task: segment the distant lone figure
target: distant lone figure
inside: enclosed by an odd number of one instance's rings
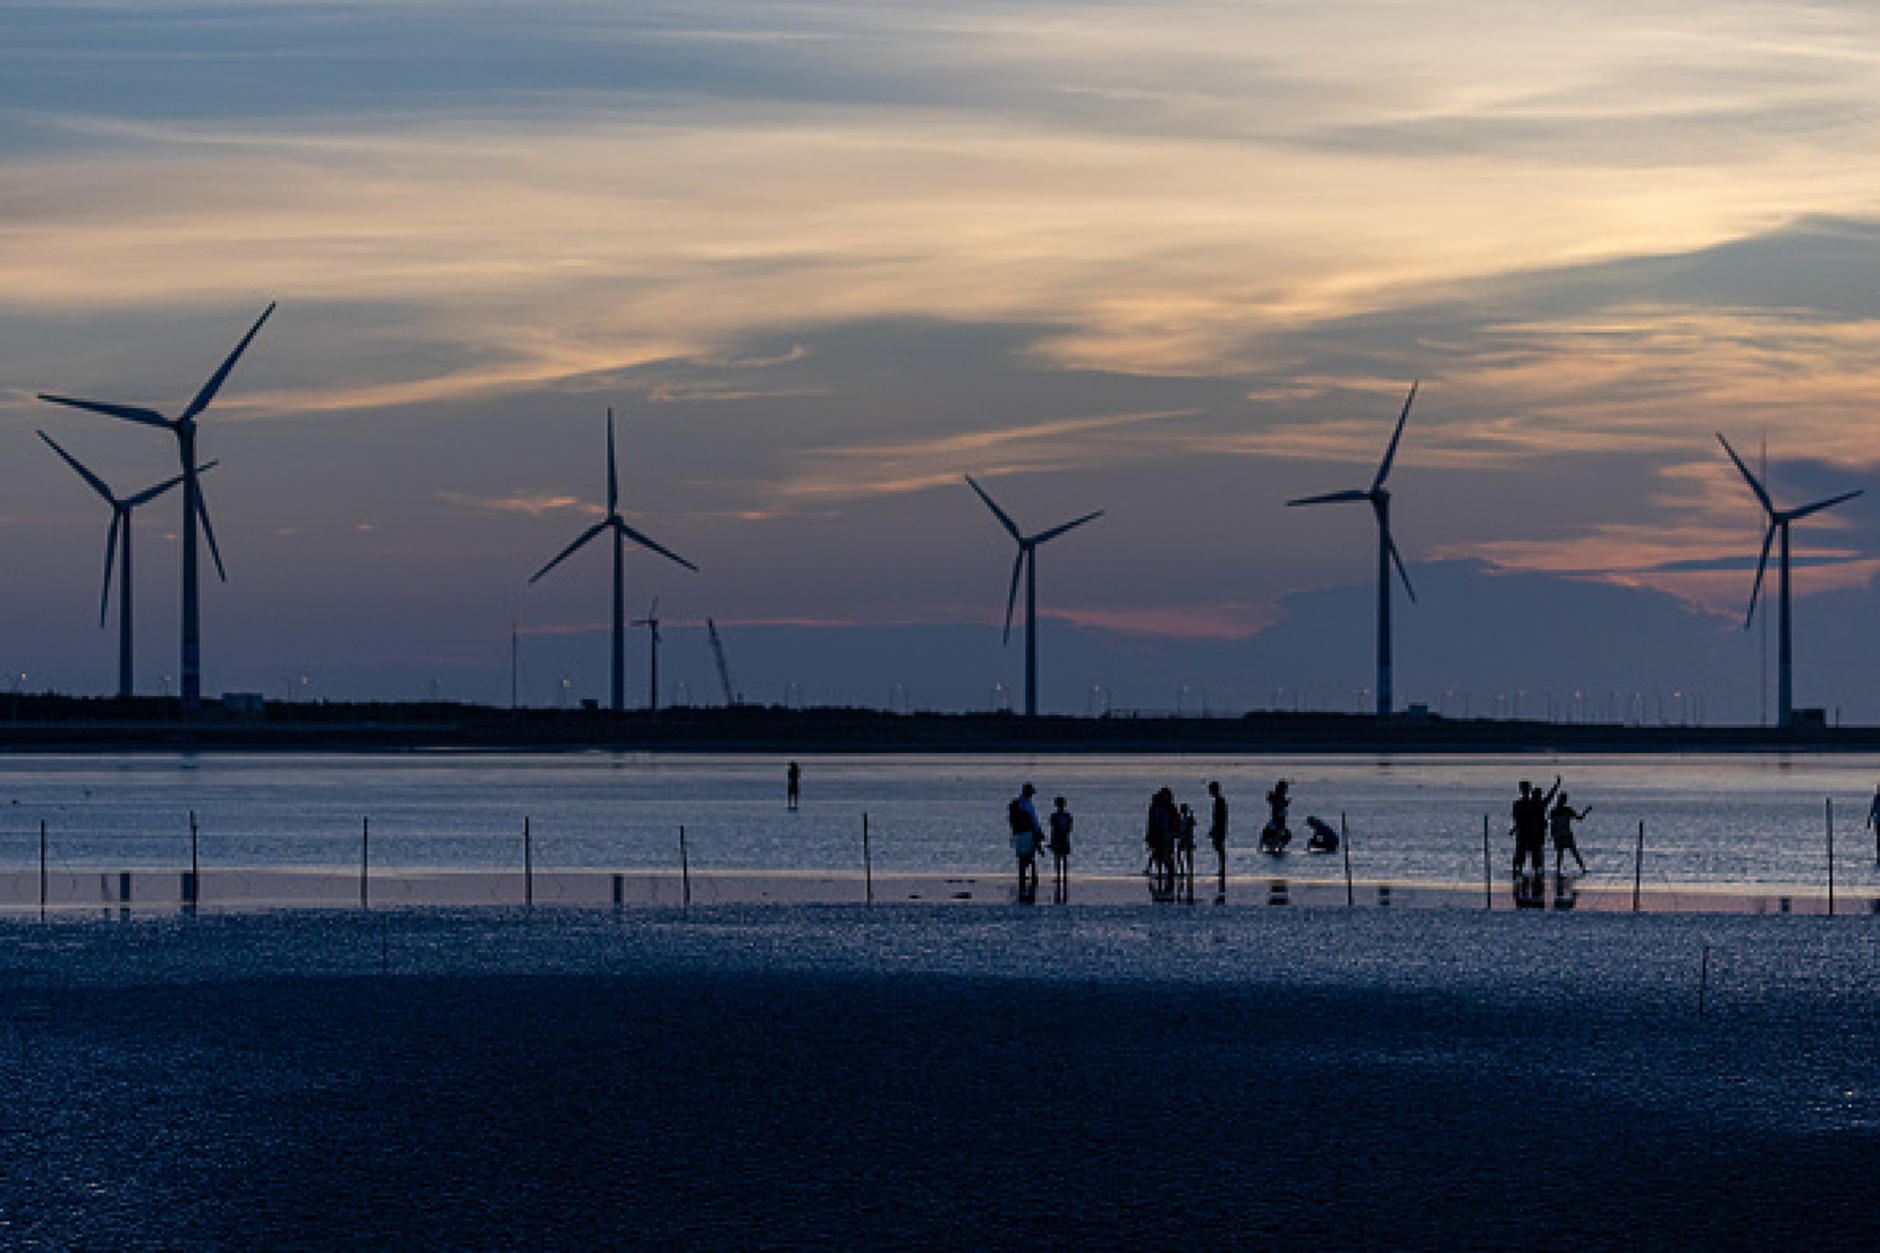
[[[1564,856],[1569,853],[1573,856],[1582,874],[1586,873],[1586,866],[1576,845],[1572,824],[1585,818],[1590,811],[1590,806],[1577,812],[1568,806],[1568,796],[1562,792],[1549,816],[1550,833],[1556,857],[1556,876],[1561,872]]]
[[[1225,893],[1227,874],[1227,843],[1229,823],[1229,808],[1219,782],[1209,782],[1208,792],[1212,799],[1212,803],[1209,836],[1217,856],[1217,869],[1219,890]]]
[[[786,774],[787,802],[787,809],[793,812],[799,809],[801,771],[798,763],[792,759],[788,765]]]
[[[1054,799],[1054,809],[1049,818],[1049,848],[1053,855],[1055,872],[1054,899],[1062,904],[1067,898],[1068,862],[1072,850],[1071,839],[1074,818],[1067,809],[1065,797],[1059,796]]]
[[[1023,785],[1020,794],[1008,804],[1008,818],[1011,829],[1013,847],[1017,859],[1019,898],[1021,902],[1029,903],[1035,900],[1038,878],[1036,866],[1036,855],[1042,840],[1042,831],[1032,798],[1037,793],[1034,785],[1028,782]]]
[[[1308,816],[1306,823],[1310,834],[1307,844],[1308,851],[1315,853],[1332,853],[1337,851],[1340,845],[1339,833],[1327,823],[1316,816]]]
[[[1877,785],[1873,799],[1871,803],[1867,817],[1866,826],[1880,830],[1880,785]]]

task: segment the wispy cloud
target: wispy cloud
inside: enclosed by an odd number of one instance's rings
[[[438,492],[437,498],[457,507],[502,513],[518,513],[530,516],[538,516],[577,508],[590,510],[594,507],[574,496],[543,494],[492,498],[479,497],[453,492]]]

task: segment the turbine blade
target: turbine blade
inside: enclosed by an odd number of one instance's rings
[[[161,496],[186,480],[184,475],[178,475],[135,495],[123,502],[126,508],[135,508]],[[198,475],[216,467],[220,461],[212,461],[198,468]]]
[[[1370,492],[1355,489],[1317,496],[1287,501],[1288,506],[1301,506],[1331,503],[1362,502],[1370,499]]]
[[[968,475],[964,478],[994,514],[1013,539],[1022,543],[1023,537],[1017,526],[1011,519],[974,480]]]
[[[206,498],[199,488],[196,494],[197,513],[202,525],[220,580],[225,583],[227,582],[226,572],[206,506]]]
[[[1009,644],[1012,620],[1014,615],[1016,599],[1025,560],[1030,550],[1027,546],[1021,544],[1013,569],[1002,641],[1003,644]]]
[[[643,547],[649,549],[694,572],[699,572],[697,567],[688,561],[665,548],[646,536],[620,521],[616,517],[612,520],[627,537]]]
[[[617,513],[618,496],[613,411],[609,406],[607,430],[608,468],[607,497],[607,509],[609,516]]]
[[[103,498],[108,503],[116,507],[118,503],[113,494],[103,481],[65,450],[43,431],[37,431],[38,436],[47,444]]]
[[[1416,603],[1417,598],[1410,580],[1405,565],[1390,533],[1386,530],[1382,534],[1383,542],[1390,558],[1394,564],[1411,602]]]
[[[1864,489],[1841,493],[1840,495],[1789,511],[1785,516],[1791,521],[1798,520],[1862,495]]]
[[[100,413],[143,424],[169,429],[173,429],[174,424],[162,414],[147,408],[81,399],[40,392],[39,398],[48,402]]]
[[[1772,520],[1766,532],[1760,556],[1744,628],[1748,630],[1753,622],[1754,612],[1757,605],[1769,555],[1779,524]]]
[[[1055,538],[1102,515],[1105,511],[1099,510],[1047,531],[1033,537],[1032,542],[1034,546]]]
[[[659,596],[655,595],[651,603],[647,616],[647,620],[649,624],[658,622],[657,611],[659,600]]]
[[[128,511],[114,510],[109,530],[100,611],[100,629],[104,628],[107,622],[109,598],[113,577],[115,562],[115,553],[120,525],[126,530],[125,543],[129,543],[128,527],[129,523]]]
[[[180,417],[179,421],[186,422],[198,415],[209,406],[249,344],[275,309],[276,304],[271,302],[216,372],[204,386]]]
[[[1392,466],[1404,428],[1419,386],[1420,380],[1412,385],[1386,453],[1375,478],[1371,489],[1374,493],[1383,486]]]
[[[1735,464],[1765,510],[1773,518],[1776,513],[1772,500],[1763,486],[1735,452],[1723,435],[1719,432],[1717,437],[1727,453]]]
[[[607,529],[608,523],[604,520],[595,524],[580,535],[559,554],[530,578],[529,583],[537,581],[580,547]]]

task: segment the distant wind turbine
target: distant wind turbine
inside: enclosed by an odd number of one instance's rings
[[[1013,571],[1004,630],[1004,641],[1008,643],[1021,574],[1026,575],[1026,600],[1027,604],[1026,643],[1025,714],[1028,718],[1037,714],[1037,663],[1036,552],[1038,546],[1102,515],[1104,511],[1100,510],[1029,537],[1024,536],[1014,522],[968,474],[966,481],[984,502],[1019,547]]]
[[[1369,502],[1378,527],[1376,710],[1379,717],[1389,717],[1393,711],[1393,673],[1391,619],[1390,572],[1393,562],[1412,603],[1417,599],[1391,534],[1389,517],[1390,493],[1385,486],[1418,386],[1413,382],[1388,448],[1369,489],[1356,489],[1289,501],[1289,507],[1330,503]]]
[[[694,572],[699,568],[627,525],[618,510],[618,479],[616,465],[612,407],[608,411],[607,441],[608,459],[607,515],[585,531],[529,580],[532,585],[582,546],[604,532],[612,532],[613,539],[611,708],[617,713],[624,711],[624,643],[626,620],[624,593],[624,544],[629,540]]]
[[[650,644],[650,664],[648,713],[658,714],[658,654],[661,641],[660,620],[657,614],[659,599],[657,594],[653,599],[645,618],[633,621],[630,626],[645,626],[649,628]]]
[[[1752,624],[1772,544],[1779,530],[1781,539],[1778,620],[1778,727],[1788,728],[1793,721],[1792,672],[1790,533],[1791,523],[1861,495],[1861,490],[1847,492],[1791,510],[1777,510],[1764,486],[1737,455],[1722,434],[1717,433],[1718,439],[1749,485],[1769,519],[1746,617],[1745,630]]]
[[[183,491],[182,608],[181,648],[182,708],[185,713],[198,712],[201,706],[201,663],[198,561],[196,537],[199,520],[221,579],[227,579],[198,481],[199,467],[196,454],[197,418],[209,407],[245,350],[277,306],[272,302],[180,415],[173,419],[153,409],[40,393],[41,400],[99,413],[170,431],[177,438]]]
[[[127,498],[119,499],[103,481],[43,431],[38,434],[113,510],[108,532],[103,589],[100,607],[100,628],[106,623],[115,560],[120,593],[118,699],[128,699],[134,694],[133,673],[132,545],[131,516],[134,509],[162,495],[183,481],[183,476],[179,475]],[[217,463],[212,462],[200,467],[201,472],[212,469]],[[122,536],[121,555],[118,549],[120,532]]]

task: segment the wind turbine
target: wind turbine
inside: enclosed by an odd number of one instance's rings
[[[1369,489],[1356,489],[1288,501],[1289,507],[1332,503],[1369,502],[1378,526],[1376,709],[1378,717],[1389,717],[1393,711],[1393,676],[1391,618],[1390,571],[1393,562],[1412,603],[1417,599],[1391,534],[1389,517],[1390,493],[1385,486],[1418,386],[1413,382],[1388,448]]]
[[[1035,717],[1037,710],[1037,634],[1035,552],[1038,546],[1102,515],[1104,511],[1100,510],[1029,537],[1024,536],[1012,520],[968,474],[966,481],[984,502],[1018,546],[1008,601],[1003,638],[1008,643],[1021,573],[1026,575],[1027,622],[1026,627],[1026,689],[1025,712],[1027,717]]]
[[[109,524],[104,578],[100,609],[100,629],[105,625],[115,559],[119,573],[120,609],[119,636],[118,699],[129,699],[133,694],[133,643],[131,514],[134,509],[162,495],[183,481],[183,476],[179,475],[127,498],[119,499],[103,481],[43,431],[38,434],[112,509],[112,518]],[[207,471],[219,463],[210,462],[199,469]],[[120,557],[117,547],[121,531],[123,548]]]
[[[649,628],[650,644],[649,713],[657,714],[658,709],[658,654],[661,638],[659,629],[660,621],[657,612],[659,599],[657,594],[653,599],[645,618],[633,621],[630,626],[645,626]]]
[[[615,455],[613,412],[608,408],[608,479],[606,516],[579,536],[529,580],[532,585],[586,543],[604,532],[611,532],[613,537],[611,708],[616,714],[624,710],[624,642],[626,618],[624,595],[624,544],[628,539],[696,573],[698,568],[627,525],[618,510],[618,480]]]
[[[208,408],[247,347],[277,306],[272,302],[180,415],[172,419],[153,409],[40,393],[41,400],[99,413],[170,431],[177,438],[183,490],[182,612],[181,644],[182,708],[185,713],[195,713],[201,708],[200,619],[196,533],[199,519],[220,577],[226,582],[226,575],[201,493],[196,453],[197,417]]]
[[[1722,434],[1718,433],[1718,439],[1753,491],[1769,519],[1745,623],[1746,631],[1752,622],[1772,544],[1779,529],[1781,538],[1778,622],[1778,727],[1787,728],[1793,723],[1792,670],[1790,538],[1790,523],[1861,495],[1861,490],[1851,491],[1790,510],[1777,510],[1765,488],[1737,455]]]

